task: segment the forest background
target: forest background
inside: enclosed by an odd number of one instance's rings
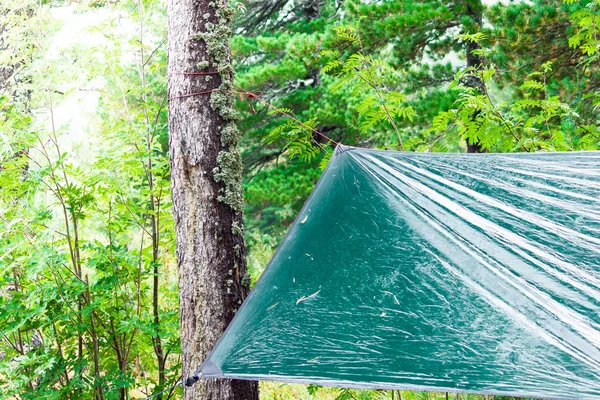
[[[179,398],[181,365],[174,230],[171,209],[167,119],[166,4],[160,0],[83,0],[79,3],[44,0],[2,0],[0,7],[0,327],[0,398],[79,399]],[[598,53],[599,1],[534,0],[519,2],[362,0],[231,0],[236,13],[231,42],[244,173],[245,231],[251,282],[257,279],[319,177],[337,142],[355,146],[412,151],[475,151],[508,152],[593,150],[599,148],[598,110],[600,81]],[[446,393],[363,391],[262,382],[262,399],[307,399],[446,398]],[[66,30],[81,37],[76,42],[65,38],[65,24],[81,24],[77,30]],[[68,10],[69,19],[61,18],[60,10]]]

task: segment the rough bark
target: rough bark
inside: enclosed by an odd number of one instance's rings
[[[473,41],[466,41],[466,48],[467,68],[473,68],[476,70],[482,70],[484,65],[484,57],[476,52],[481,49],[479,44]],[[467,0],[466,14],[473,22],[477,30],[482,27],[482,20],[483,6],[481,0]],[[485,85],[483,81],[478,75],[470,74],[465,80],[465,85],[474,89],[481,93],[485,93]],[[471,142],[467,139],[467,153],[480,153],[484,151],[479,142]],[[477,115],[473,115],[474,119]]]
[[[183,357],[183,380],[193,376],[232,318],[248,291],[249,277],[246,272],[245,249],[242,228],[241,161],[238,149],[238,133],[235,126],[233,75],[230,65],[229,45],[231,9],[228,0],[168,0],[168,26],[169,60],[168,73],[171,176],[179,274],[181,341]],[[238,399],[251,400],[258,399],[257,382],[201,379],[192,386],[184,386],[184,399]]]

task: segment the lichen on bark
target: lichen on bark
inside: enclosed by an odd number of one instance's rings
[[[212,108],[223,118],[223,125],[220,129],[222,149],[217,158],[217,166],[213,171],[214,179],[223,185],[218,200],[230,206],[237,212],[241,213],[243,209],[242,182],[242,165],[241,156],[238,146],[240,134],[236,126],[237,114],[234,108],[235,101],[234,88],[234,72],[231,66],[229,43],[231,32],[229,25],[234,12],[228,0],[217,0],[215,12],[216,24],[211,22],[205,24],[206,31],[198,35],[204,40],[211,65],[216,68],[221,83],[217,89],[211,93],[210,103]]]
[[[243,237],[243,229],[237,221],[234,221],[232,225],[232,234],[235,236],[239,236]]]

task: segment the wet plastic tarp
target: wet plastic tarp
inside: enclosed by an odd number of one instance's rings
[[[311,383],[348,387],[453,391],[551,398],[600,398],[600,152],[513,154],[421,154],[338,147],[324,174],[258,283],[201,369],[201,376]]]

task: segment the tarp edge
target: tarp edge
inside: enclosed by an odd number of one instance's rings
[[[208,362],[214,364],[211,359],[215,351],[224,338],[225,337],[245,306],[247,305],[248,301],[253,295],[254,290],[260,283],[265,275],[265,273],[293,230],[299,224],[303,214],[308,208],[310,201],[318,190],[320,185],[334,161],[337,157],[336,156],[354,147],[339,144],[336,148],[333,155],[329,161],[316,183],[313,189],[299,212],[295,220],[293,221],[276,250],[273,256],[265,268],[252,289],[237,311],[225,330],[210,351],[198,369],[196,373],[201,375],[203,378],[207,377],[200,373],[205,370],[205,366]],[[338,153],[337,150],[340,146],[347,149]]]
[[[466,390],[449,387],[424,386],[407,384],[397,384],[384,382],[376,383],[363,382],[359,383],[352,381],[336,380],[332,380],[315,377],[313,378],[298,378],[276,375],[256,375],[234,374],[221,374],[215,375],[201,375],[204,379],[215,378],[232,379],[256,381],[269,381],[296,384],[311,384],[330,387],[340,388],[361,389],[384,390],[396,390],[419,391],[443,393],[443,392],[463,394],[491,395],[496,396],[553,400],[570,400],[581,399],[581,397],[551,397],[541,394],[537,395],[524,392],[506,392],[491,390],[484,390],[480,391]]]

